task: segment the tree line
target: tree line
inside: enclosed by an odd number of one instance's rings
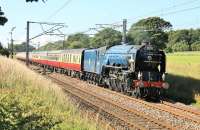
[[[136,45],[140,45],[143,41],[147,41],[154,45],[159,49],[163,49],[168,52],[187,51],[200,51],[200,29],[188,29],[176,30],[172,30],[172,24],[169,22],[159,17],[151,17],[144,19],[140,20],[132,25],[127,34],[127,42],[130,44]],[[86,34],[80,33],[73,34],[69,36],[68,36],[67,40],[63,41],[58,41],[53,43],[49,43],[38,49],[41,50],[56,50],[70,48],[96,48],[104,46],[111,46],[119,44],[121,44],[122,34],[122,33],[118,31],[111,28],[105,28],[97,33],[93,36],[92,37]]]
[[[176,30],[172,30],[172,26],[173,27],[171,23],[159,17],[150,17],[148,18],[139,20],[139,21],[133,24],[127,32],[127,42],[130,44],[136,45],[140,45],[143,41],[147,41],[151,43],[153,45],[160,49],[164,49],[167,52],[190,51],[200,51],[200,29],[188,29]],[[65,41],[59,40],[61,41],[51,42],[39,48],[39,50],[58,50],[65,49],[88,48],[96,48],[104,46],[111,46],[121,44],[122,34],[121,32],[116,30],[112,28],[104,28],[97,33],[93,36],[90,36],[86,34],[80,33],[73,34],[68,36],[68,37]],[[26,51],[26,43],[24,42],[21,44],[14,45],[14,50],[15,52],[19,52]],[[30,51],[35,50],[34,46],[30,46]]]
[[[200,51],[200,29],[190,29],[174,30],[170,30],[172,29],[172,25],[169,21],[165,21],[165,20],[159,17],[150,17],[148,18],[142,19],[132,25],[128,32],[127,40],[129,44],[133,44],[137,45],[144,41],[148,41],[149,42],[153,45],[160,49],[164,49],[168,52],[185,51]],[[121,32],[118,31],[111,28],[106,28],[100,31],[92,37],[86,34],[78,33],[70,35],[67,40],[63,41],[59,41],[51,43],[46,44],[46,45],[39,48],[39,50],[56,50],[70,48],[97,48],[103,46],[111,46],[116,45],[121,43],[122,36]],[[4,15],[4,13],[1,9],[1,6],[0,8],[0,25],[4,25],[8,20]],[[14,48],[15,51],[25,51],[25,43],[20,44],[22,45],[15,45]],[[40,0],[26,0],[26,2],[37,2]],[[30,50],[34,50],[35,48],[30,46]],[[41,0],[44,2],[47,0]]]

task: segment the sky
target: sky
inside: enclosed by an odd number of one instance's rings
[[[15,40],[15,44],[25,41],[26,37],[26,21],[43,22],[48,22],[65,23],[68,27],[63,29],[62,32],[66,34],[70,34],[78,32],[82,32],[88,30],[88,28],[96,27],[95,24],[108,24],[112,23],[121,24],[123,19],[128,19],[128,28],[134,23],[141,19],[146,18],[152,16],[158,16],[168,21],[173,25],[173,29],[196,28],[200,28],[200,0],[47,0],[44,4],[41,0],[40,2],[26,3],[25,0],[0,0],[0,4],[1,8],[5,15],[8,19],[8,22],[4,26],[0,26],[0,40],[6,47],[10,39],[10,32],[12,27],[17,27],[13,32],[13,39]],[[64,38],[53,36],[43,36],[31,41],[42,45],[49,41],[53,41]],[[41,25],[37,24],[30,24],[30,38],[42,32]],[[43,26],[44,30],[48,28],[47,26]],[[88,33],[96,33],[94,31]]]

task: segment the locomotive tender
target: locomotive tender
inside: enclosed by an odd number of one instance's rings
[[[94,49],[71,49],[55,51],[35,51],[30,53],[30,63],[38,64],[52,71],[58,71],[66,74],[70,76],[79,78],[87,81],[90,83],[96,84],[100,86],[107,87],[113,90],[131,95],[135,97],[150,98],[161,98],[163,89],[168,89],[169,85],[165,81],[166,62],[166,58],[164,52],[155,48],[151,45],[147,44],[143,45],[133,45],[124,44],[120,45],[113,46],[109,48],[105,47]],[[21,60],[25,60],[25,54],[24,52],[18,53],[16,57]]]

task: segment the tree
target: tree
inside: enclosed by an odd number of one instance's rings
[[[194,42],[191,46],[192,51],[200,51],[200,41],[195,41],[197,42]]]
[[[169,32],[169,43],[172,44],[179,42],[186,42],[186,43],[190,42],[191,38],[189,34],[189,30],[184,29],[182,30],[173,31]]]
[[[171,46],[176,43],[179,42],[186,42],[188,44],[189,48],[189,50],[191,50],[191,46],[194,42],[199,41],[200,41],[200,29],[195,29],[197,30],[191,29],[181,29],[183,30],[178,30],[169,32],[169,45]]]
[[[96,34],[95,35],[91,40],[91,46],[93,47],[97,47],[95,48],[99,47],[106,46],[111,46],[116,45],[121,43],[122,36],[121,32],[118,31],[111,28],[106,28],[100,31]]]
[[[141,43],[143,40],[148,41],[152,44],[162,49],[166,47],[166,43],[168,42],[168,36],[166,32],[165,33],[165,29],[168,29],[172,27],[171,23],[159,17],[148,17],[150,18],[143,19],[132,25],[128,33],[128,35],[129,41],[133,44],[141,44]]]
[[[67,47],[70,48],[75,49],[79,48],[83,48],[83,43],[79,41],[75,41],[71,42],[71,44]],[[86,46],[85,48],[87,48]]]
[[[0,25],[3,26],[8,20],[4,15],[4,11],[3,13],[0,6]]]
[[[16,44],[13,46],[14,52],[25,52],[26,50],[26,43],[24,42],[21,44]],[[35,49],[33,46],[29,45],[29,50],[32,51]]]
[[[65,43],[65,47],[68,48],[89,48],[90,46],[90,37],[86,34],[81,33],[78,33],[70,35]]]
[[[38,50],[44,50],[42,51],[47,50],[62,50],[63,48],[63,41],[59,40],[61,41],[52,42],[54,43],[50,42],[45,45],[40,47]]]
[[[9,50],[5,48],[4,49],[2,45],[0,41],[0,55],[6,56],[9,57]]]
[[[89,48],[90,44],[90,37],[88,35],[80,33],[76,33],[76,34],[69,35],[66,41],[64,41],[64,49],[67,48],[72,48],[70,49],[79,48]],[[63,49],[63,41],[59,40],[61,41],[52,42],[54,43],[51,42],[39,48],[39,50],[59,50]]]
[[[38,2],[40,0],[26,0],[26,2]],[[44,2],[47,0],[42,0]]]
[[[200,41],[200,29],[191,29],[189,30],[190,40],[191,44],[190,45],[194,43],[195,42]]]
[[[172,48],[173,52],[178,52],[185,51],[189,51],[189,46],[186,42],[182,41],[183,42],[178,42],[172,45]]]
[[[0,41],[0,50],[4,48],[3,47]]]

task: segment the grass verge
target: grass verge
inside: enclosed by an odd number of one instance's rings
[[[60,88],[50,81],[35,73],[28,69],[22,64],[14,60],[11,60],[0,56],[0,129],[3,130],[94,130],[98,129],[95,124],[91,122],[86,119],[82,118],[80,114],[74,106],[70,103],[65,95]]]
[[[171,87],[167,93],[168,97],[176,101],[179,101],[184,103],[191,104],[192,103],[196,105],[200,104],[200,52],[181,52],[177,53],[169,54],[167,56],[167,73],[168,71],[167,81],[170,83]]]

